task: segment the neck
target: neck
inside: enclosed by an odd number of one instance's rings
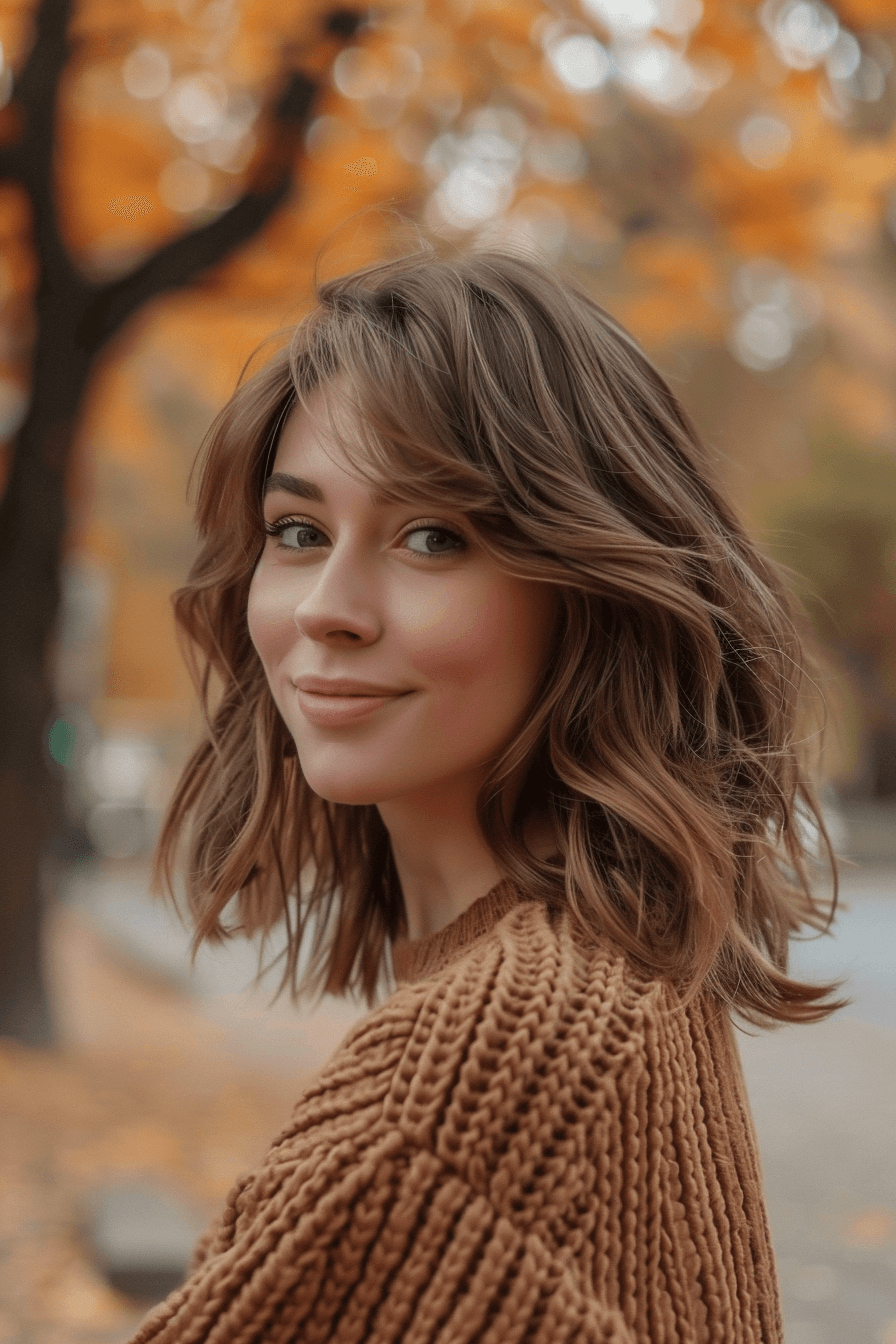
[[[403,894],[409,939],[425,937],[448,925],[501,879],[492,851],[477,826],[474,811],[475,789],[466,781],[449,788],[442,781],[438,791],[378,804],[380,813],[389,834],[394,861]]]
[[[437,791],[377,804],[388,833],[405,906],[408,940],[430,936],[448,925],[499,882],[503,876],[475,818],[475,794],[481,780],[464,777],[447,786],[442,780]],[[547,858],[553,849],[543,826],[531,827],[526,840],[533,852]]]

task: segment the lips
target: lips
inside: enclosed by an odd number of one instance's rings
[[[354,724],[401,699],[410,692],[395,692],[377,695],[352,693],[336,695],[311,692],[297,686],[296,694],[301,711],[309,722],[322,727],[335,727]]]
[[[295,679],[293,683],[299,691],[331,697],[338,696],[390,696],[404,693],[402,689],[382,684],[347,678],[326,678],[308,675]]]

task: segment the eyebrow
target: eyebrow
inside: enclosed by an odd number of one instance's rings
[[[300,498],[320,503],[325,503],[324,493],[320,486],[313,482],[290,473],[274,472],[265,480],[262,493],[263,499],[274,490],[280,490]],[[384,507],[394,503],[378,492],[371,495],[373,504],[378,507]]]
[[[324,502],[324,495],[322,490],[317,484],[294,475],[281,472],[274,472],[266,480],[263,487],[263,498],[276,489],[302,498],[317,502]]]

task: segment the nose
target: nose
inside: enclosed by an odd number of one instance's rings
[[[323,643],[366,645],[374,643],[381,636],[383,625],[379,601],[369,576],[365,582],[362,564],[347,550],[340,552],[335,547],[320,569],[317,581],[294,608],[294,621],[299,631],[312,640]]]

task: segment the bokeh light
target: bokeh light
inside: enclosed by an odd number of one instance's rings
[[[224,79],[210,71],[175,80],[162,99],[162,116],[172,133],[180,140],[190,144],[208,141],[220,133],[227,113],[228,91]]]
[[[846,81],[857,71],[862,59],[862,50],[854,34],[842,29],[825,59],[825,69],[832,80]]]
[[[799,341],[819,323],[823,312],[823,302],[818,287],[790,273],[785,266],[771,258],[755,258],[738,267],[734,274],[731,291],[736,314],[728,333],[729,348],[741,364],[757,372],[769,372],[786,364],[793,354]]]
[[[485,244],[507,240],[527,247],[531,246],[550,258],[557,259],[562,253],[568,242],[570,232],[569,219],[561,205],[547,197],[533,195],[527,197],[496,224],[484,226],[476,235],[477,242]]]
[[[632,45],[620,45],[615,52],[619,78],[626,86],[670,111],[683,112],[693,111],[702,104],[708,90],[689,61],[678,51],[661,39],[649,39]]]
[[[600,88],[609,78],[612,68],[611,60],[606,50],[597,39],[587,34],[571,34],[551,43],[546,50],[546,55],[551,66],[558,76],[572,90],[587,92]]]
[[[183,214],[190,214],[207,206],[211,200],[213,188],[212,178],[207,168],[187,157],[180,157],[169,162],[162,170],[157,180],[157,186],[160,198],[173,211]]]
[[[446,132],[436,137],[424,158],[424,167],[430,178],[439,184],[427,205],[428,217],[436,223],[445,222],[463,228],[469,228],[504,211],[512,201],[526,138],[526,129],[521,117],[512,110],[486,107],[471,112],[461,133]]]
[[[83,773],[89,800],[86,816],[87,831],[94,845],[101,854],[111,858],[129,858],[143,853],[151,846],[157,828],[159,804],[157,784],[162,766],[162,759],[157,745],[152,738],[134,733],[116,733],[100,739],[89,750],[86,756]]]
[[[599,23],[616,37],[625,38],[641,37],[655,28],[679,37],[686,37],[699,23],[703,14],[702,0],[583,0],[583,6]]]
[[[761,22],[771,38],[780,59],[793,68],[803,70],[812,68],[820,63],[831,50],[836,42],[840,31],[839,19],[833,10],[821,0],[767,0],[761,10]]]
[[[786,156],[793,142],[793,137],[790,127],[782,118],[767,114],[756,114],[744,120],[738,128],[737,135],[738,146],[745,159],[757,168],[775,168]]]
[[[171,61],[168,53],[162,48],[150,43],[142,43],[131,52],[124,62],[122,72],[125,88],[132,97],[146,100],[160,97],[169,87],[171,80]]]
[[[394,43],[386,57],[374,54],[364,47],[353,46],[339,53],[333,64],[332,81],[342,95],[355,100],[365,100],[380,96],[403,100],[416,90],[423,76],[423,63],[418,51],[408,46]]]

